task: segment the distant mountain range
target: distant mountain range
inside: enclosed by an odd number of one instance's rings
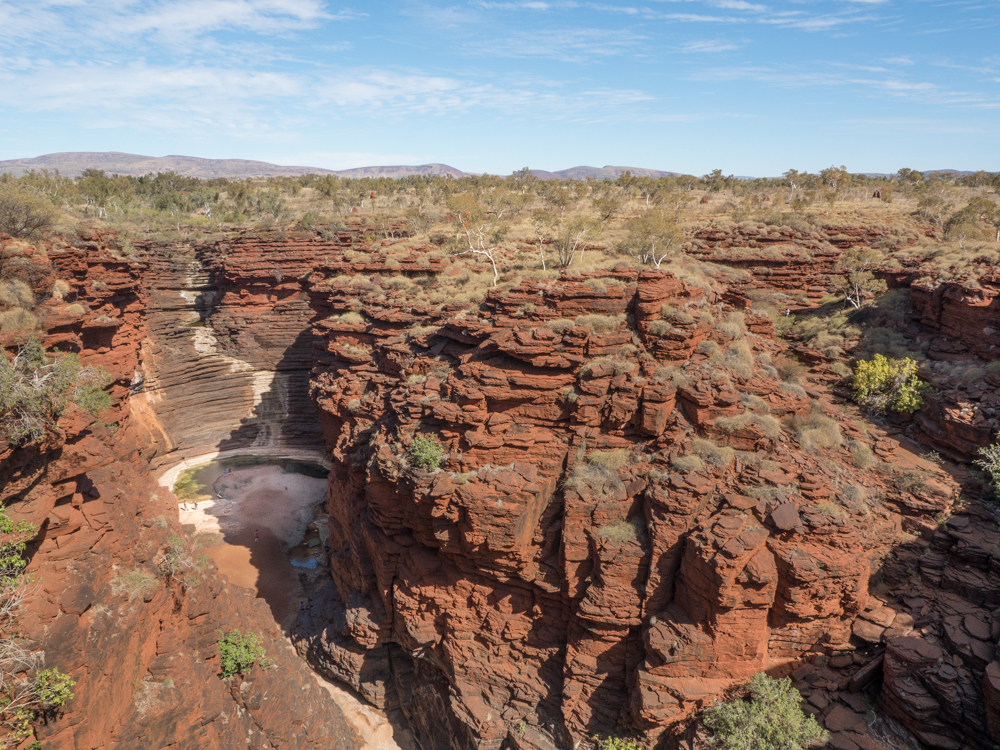
[[[450,175],[457,178],[473,174],[439,163],[414,166],[371,166],[336,171],[315,167],[278,165],[259,161],[236,159],[212,159],[175,155],[156,157],[115,152],[66,152],[45,155],[33,158],[0,161],[0,173],[10,173],[17,176],[31,170],[58,170],[64,176],[77,177],[86,169],[100,169],[106,172],[132,176],[171,171],[181,175],[202,178],[240,178],[302,175],[307,174],[331,174],[346,178],[383,177],[396,179],[412,175]],[[613,179],[630,170],[633,175],[654,177],[673,176],[679,173],[641,168],[609,166],[601,168],[581,166],[555,172],[531,170],[538,179]]]
[[[566,179],[583,180],[588,178],[601,179],[616,179],[627,171],[631,172],[633,176],[658,178],[663,177],[677,176],[682,173],[642,168],[614,166],[606,166],[599,168],[584,166],[580,166],[553,172],[535,169],[530,170],[538,179],[548,180],[553,179]]]
[[[181,175],[205,179],[214,178],[229,178],[233,179],[311,174],[330,174],[345,178],[381,177],[396,179],[413,175],[450,175],[457,178],[477,174],[463,171],[444,164],[436,163],[422,165],[374,166],[335,170],[304,166],[283,166],[259,161],[236,159],[212,159],[175,155],[155,157],[115,152],[66,152],[49,154],[33,158],[0,161],[0,174],[9,173],[18,176],[30,170],[58,170],[64,176],[77,177],[86,169],[100,169],[106,172],[132,176],[171,171]],[[554,172],[537,169],[530,170],[540,180],[573,179],[615,179],[627,171],[636,176],[657,178],[675,176],[682,173],[644,168],[616,166],[599,167],[580,166]],[[925,174],[946,172],[961,175],[972,174],[967,171],[945,169],[941,170],[926,170]],[[869,176],[889,176],[876,173],[863,173]],[[749,180],[753,177],[738,177]]]

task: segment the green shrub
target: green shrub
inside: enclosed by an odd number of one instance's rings
[[[44,670],[37,673],[33,682],[35,696],[44,713],[50,713],[64,706],[67,701],[75,697],[72,689],[77,682],[67,675],[60,673],[57,667],[52,669]]]
[[[828,736],[812,716],[808,716],[800,709],[801,697],[789,677],[777,681],[762,672],[751,678],[746,686],[749,696],[728,702],[718,702],[704,712],[704,724],[712,733],[711,746],[724,750],[802,750],[816,740],[825,740]]]
[[[23,555],[27,542],[37,534],[38,527],[24,520],[15,521],[8,516],[4,507],[0,506],[0,552],[0,600],[2,600],[3,593],[16,586],[22,580],[21,573],[28,563]],[[0,621],[5,613],[0,605]]]
[[[251,633],[242,634],[237,628],[229,633],[223,635],[218,645],[223,678],[244,673],[256,663],[265,668],[271,664],[266,657],[266,652],[263,646],[263,636]]]
[[[436,437],[417,434],[413,439],[409,448],[409,455],[412,462],[420,468],[426,471],[434,471],[440,468],[445,456],[445,450]]]
[[[911,358],[889,359],[880,354],[875,354],[872,360],[862,360],[857,363],[852,380],[853,395],[855,400],[874,412],[881,413],[888,411],[911,413],[919,409],[923,403],[922,393],[929,387],[917,377],[917,363]]]
[[[41,440],[48,429],[52,429],[71,401],[95,415],[110,405],[110,396],[103,391],[112,379],[101,368],[81,367],[76,355],[67,354],[51,359],[47,357],[40,343],[32,337],[11,360],[0,352],[0,428],[12,443],[19,444]]]
[[[996,444],[981,448],[977,451],[981,458],[975,460],[973,463],[989,475],[994,488],[1000,489],[1000,444]]]
[[[643,746],[638,742],[631,739],[607,736],[595,735],[593,739],[597,746],[598,750],[643,750]]]

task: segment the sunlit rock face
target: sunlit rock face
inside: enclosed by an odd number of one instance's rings
[[[81,703],[43,739],[57,747],[160,747],[190,735],[208,749],[267,742],[283,747],[354,747],[341,719],[313,694],[302,660],[291,656],[262,606],[207,572],[196,591],[164,587],[142,604],[114,592],[116,571],[152,566],[176,525],[172,501],[150,474],[183,459],[226,450],[323,450],[333,466],[328,487],[330,586],[292,633],[296,647],[318,670],[351,686],[374,705],[400,710],[423,748],[568,748],[601,732],[632,731],[651,745],[676,745],[699,710],[761,668],[790,672],[822,721],[854,735],[865,713],[844,697],[874,684],[880,710],[904,723],[927,747],[987,747],[988,727],[998,725],[994,569],[997,524],[988,512],[969,508],[947,521],[958,487],[941,473],[917,487],[856,464],[850,452],[862,444],[890,466],[918,461],[896,438],[861,423],[826,387],[790,388],[769,364],[787,352],[772,326],[724,276],[706,288],[673,273],[626,267],[521,283],[481,299],[429,304],[415,282],[444,283],[462,269],[419,247],[398,258],[347,259],[357,231],[337,235],[242,236],[211,244],[147,248],[134,260],[113,257],[98,237],[52,252],[50,274],[70,279],[89,312],[82,319],[53,317],[45,342],[74,348],[115,375],[116,435],[77,413],[65,421],[66,441],[43,451],[3,450],[3,498],[44,529],[31,565],[50,583],[25,620],[29,637],[80,680]],[[213,637],[235,624],[267,633],[288,690],[264,694],[267,676],[254,674],[245,690],[218,690]],[[871,240],[847,230],[826,239],[804,285],[817,297],[839,249]],[[407,454],[415,434],[434,435],[446,453],[439,471],[418,470]],[[735,249],[816,237],[702,237]],[[806,269],[800,257],[772,274],[782,288],[792,288]],[[949,300],[922,300],[924,318],[944,305],[951,328],[963,308]],[[177,693],[161,688],[167,679],[189,686]],[[827,421],[807,422],[818,407]]]
[[[38,584],[18,619],[19,631],[29,649],[44,653],[45,667],[58,669],[76,680],[75,695],[62,713],[36,725],[36,733],[43,746],[55,750],[86,748],[121,749],[180,747],[221,750],[239,747],[358,748],[358,736],[300,658],[292,653],[266,605],[248,590],[229,585],[210,564],[193,565],[180,580],[161,574],[164,550],[184,539],[173,496],[158,484],[147,459],[169,451],[171,440],[143,391],[149,349],[191,353],[188,365],[198,362],[188,338],[192,329],[169,330],[167,305],[150,304],[156,281],[184,276],[185,268],[157,257],[122,258],[112,237],[88,236],[41,244],[27,257],[40,296],[59,278],[71,286],[66,298],[84,307],[83,315],[64,311],[65,302],[53,299],[42,317],[43,330],[36,333],[47,348],[77,353],[84,364],[104,367],[112,376],[113,405],[99,420],[72,406],[58,423],[58,430],[42,443],[18,448],[0,440],[0,499],[13,519],[29,521],[41,530],[28,547],[28,572]],[[277,670],[254,668],[241,678],[219,679],[219,633],[236,628],[259,634]],[[189,411],[177,411],[175,424],[211,422],[213,402],[204,398]],[[191,305],[179,295],[193,286],[188,280],[172,289],[176,316],[190,320]],[[207,430],[198,436],[185,444],[191,448],[214,447]],[[9,349],[16,349],[19,334],[4,334],[0,342]],[[153,342],[150,325],[160,325],[158,344]],[[126,576],[147,584],[129,588]],[[221,434],[225,419],[213,418]]]

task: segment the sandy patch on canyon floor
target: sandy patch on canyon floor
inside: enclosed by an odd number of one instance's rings
[[[232,469],[224,474],[221,467],[208,478],[213,479],[211,498],[181,504],[179,512],[181,524],[194,526],[194,534],[208,538],[221,536],[225,543],[207,547],[207,552],[231,583],[249,588],[268,603],[277,622],[286,630],[294,618],[302,592],[298,576],[288,557],[288,550],[302,540],[315,508],[325,500],[326,480],[284,471],[279,465]]]
[[[303,594],[298,572],[289,560],[289,550],[301,542],[314,515],[314,508],[326,499],[326,479],[285,472],[280,466],[270,465],[226,470],[215,464],[200,469],[200,481],[211,487],[211,498],[180,504],[180,522],[192,529],[194,538],[201,543],[230,583],[250,589],[267,602],[276,620],[286,632],[294,620]],[[418,750],[409,731],[390,722],[385,714],[364,703],[337,683],[325,679],[314,672],[315,679],[329,694],[361,738],[363,750]],[[255,530],[260,538],[254,541]]]

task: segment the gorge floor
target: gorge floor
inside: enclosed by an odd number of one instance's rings
[[[307,589],[321,587],[328,576],[324,504],[326,493],[326,470],[321,466],[275,457],[258,456],[220,457],[187,469],[184,473],[203,489],[181,503],[178,511],[183,530],[207,552],[229,583],[249,590],[266,602],[282,631],[288,633],[296,618],[308,616],[312,608]],[[412,737],[399,721],[390,721],[385,713],[364,703],[342,685],[315,674],[316,682],[328,693],[361,738],[361,750],[414,750]]]

